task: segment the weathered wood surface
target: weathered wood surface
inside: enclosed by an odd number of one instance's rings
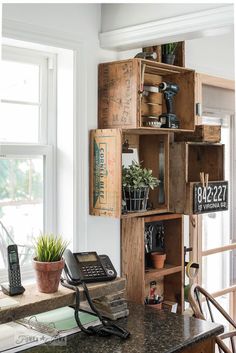
[[[219,143],[221,139],[221,126],[217,125],[197,125],[194,132],[190,133],[178,134],[175,135],[175,141],[187,141],[204,142]]]
[[[173,300],[179,304],[179,312],[183,311],[183,287],[184,259],[183,230],[183,217],[179,214],[166,214],[164,215],[157,215],[145,217],[122,219],[122,227],[121,236],[122,242],[121,247],[122,269],[122,274],[127,280],[127,298],[132,301],[139,303],[144,303],[144,299],[149,293],[151,281],[156,281],[158,293],[163,294],[165,299]],[[145,271],[145,261],[144,234],[145,224],[151,222],[156,222],[158,221],[163,222],[165,231],[164,239],[165,251],[167,256],[165,265],[163,269],[147,269],[150,271]]]
[[[118,129],[109,129],[101,130],[99,129],[90,131],[90,215],[115,217],[119,218],[121,214],[121,178],[122,140],[121,131]]]
[[[195,142],[175,142],[170,144],[170,210],[177,213],[192,214],[193,212],[193,191],[192,182],[200,182],[200,172],[209,173],[209,182],[224,180],[224,145],[220,144],[214,144]]]
[[[177,66],[160,63],[149,60],[137,59],[132,59],[101,64],[99,66],[98,114],[98,124],[99,128],[120,128],[124,129],[135,128],[141,128],[146,120],[148,115],[155,116],[159,116],[166,111],[165,104],[162,93],[151,93],[146,97],[142,96],[143,85],[153,85],[157,86],[161,81],[171,81],[178,84],[180,89],[174,99],[175,103],[175,111],[180,121],[180,130],[193,131],[195,126],[195,71]]]
[[[58,292],[51,294],[40,293],[37,289],[35,284],[33,285],[25,286],[26,290],[23,295],[16,296],[12,298],[18,302],[19,302],[19,306],[16,306],[10,309],[0,309],[0,324],[8,322],[28,316],[34,315],[51,310],[62,307],[75,304],[75,292],[60,285]],[[92,298],[96,298],[100,297],[120,291],[124,290],[126,282],[124,278],[117,278],[116,280],[109,282],[94,283],[88,284],[89,291]],[[81,300],[85,300],[85,296],[82,288],[78,287],[81,293]],[[1,293],[0,298],[10,298],[2,293]]]

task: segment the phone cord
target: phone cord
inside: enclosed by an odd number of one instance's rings
[[[130,336],[130,332],[114,323],[104,319],[99,312],[93,303],[88,290],[87,286],[85,282],[80,282],[80,283],[83,287],[87,301],[88,301],[90,307],[97,316],[101,322],[103,324],[96,326],[90,326],[86,329],[81,322],[79,317],[80,303],[80,292],[77,286],[70,285],[67,283],[65,283],[64,279],[61,279],[61,283],[63,286],[74,290],[76,294],[76,299],[74,316],[78,326],[81,330],[83,332],[90,335],[94,335],[96,334],[100,336],[104,336],[115,335],[124,339],[126,339]]]

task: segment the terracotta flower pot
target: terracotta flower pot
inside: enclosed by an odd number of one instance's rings
[[[157,269],[163,268],[164,267],[164,263],[166,259],[166,254],[162,252],[154,252],[152,253],[151,254],[151,258],[153,267]]]
[[[40,262],[35,259],[33,259],[33,266],[35,270],[36,274],[36,280],[38,288],[39,291],[45,293],[53,293],[57,291],[58,289],[59,284],[62,271],[64,267],[64,259],[54,262]]]

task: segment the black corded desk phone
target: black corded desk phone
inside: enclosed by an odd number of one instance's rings
[[[67,278],[68,283],[73,285],[80,284],[82,280],[87,283],[92,282],[109,281],[115,279],[117,275],[116,271],[107,255],[102,255],[98,256],[96,252],[84,252],[72,253],[70,250],[66,249],[63,256],[65,260],[65,271]]]
[[[87,287],[86,282],[92,282],[109,281],[116,278],[117,274],[108,256],[104,255],[98,256],[96,252],[73,253],[68,249],[66,249],[63,256],[65,263],[65,267],[64,271],[67,279],[61,278],[61,284],[66,287],[75,291],[76,293],[75,315],[75,319],[81,331],[87,334],[103,336],[115,335],[126,340],[130,335],[130,333],[116,324],[103,318],[93,303]],[[92,326],[85,328],[82,324],[79,317],[80,303],[80,293],[78,285],[82,285],[86,298],[91,309],[98,317],[101,322],[101,324],[97,326]]]

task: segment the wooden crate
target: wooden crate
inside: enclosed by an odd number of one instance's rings
[[[170,146],[170,210],[174,212],[189,214],[193,214],[193,185],[200,182],[200,172],[209,173],[209,182],[224,181],[224,145],[220,144],[212,144],[196,142],[173,142]]]
[[[110,129],[99,129],[91,131],[90,136],[90,214],[98,216],[118,217],[132,217],[151,214],[168,212],[169,208],[169,145],[172,134],[167,133],[157,134],[138,134],[141,132],[136,129],[132,130]],[[153,175],[162,180],[161,185],[157,188],[149,191],[149,203],[153,206],[146,211],[141,213],[139,212],[122,214],[122,186],[121,182],[122,168],[122,145],[125,140],[129,141],[130,147],[137,147],[139,155],[139,160],[142,161],[142,166],[153,170]]]
[[[148,97],[142,97],[143,85],[157,85],[163,81],[177,83],[180,89],[174,99],[174,109],[180,123],[180,129],[163,129],[174,131],[193,131],[195,127],[195,72],[192,70],[148,60],[138,59],[131,59],[129,60],[119,61],[101,64],[99,66],[98,109],[98,124],[99,128],[121,128],[125,129],[134,128],[140,128],[158,130],[164,130],[160,128],[144,127],[144,123],[146,119],[144,116],[149,115],[158,116],[166,111],[163,93],[150,93]]]
[[[187,141],[202,142],[206,142],[219,143],[221,140],[221,126],[217,125],[196,125],[195,130],[194,132],[190,133],[186,133],[176,134],[175,137],[175,141]]]
[[[182,313],[183,307],[183,287],[184,265],[183,223],[183,216],[178,214],[165,214],[161,215],[123,219],[122,221],[121,244],[122,274],[127,280],[126,284],[127,296],[129,300],[143,304],[145,299],[148,294],[151,281],[156,281],[159,293],[164,295],[164,299],[174,301],[178,303],[178,311]],[[159,269],[145,268],[144,232],[145,224],[159,221],[163,222],[165,232],[164,241],[166,256],[166,261],[163,269]]]

